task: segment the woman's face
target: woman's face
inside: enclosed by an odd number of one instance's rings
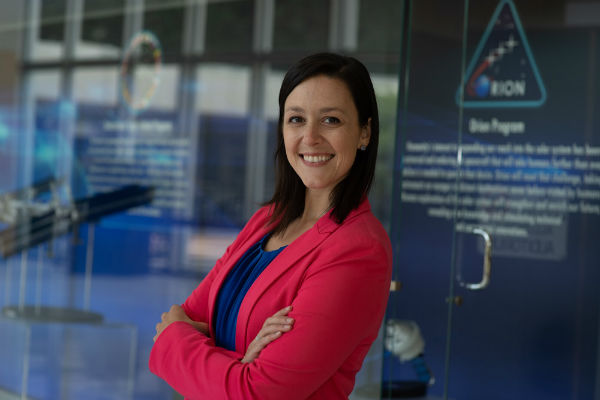
[[[294,88],[285,101],[283,120],[283,136],[287,159],[309,191],[325,191],[329,193],[348,173],[355,159],[357,150],[363,145],[367,147],[370,137],[370,120],[366,126],[360,127],[358,113],[349,89],[342,80],[319,75],[304,81]]]

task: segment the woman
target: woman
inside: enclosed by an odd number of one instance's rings
[[[374,175],[379,130],[378,113],[374,90],[367,69],[354,58],[324,53],[306,57],[290,68],[283,81],[279,97],[278,147],[276,151],[277,181],[273,198],[255,213],[212,270],[182,306],[173,306],[156,327],[155,343],[150,356],[150,369],[188,399],[222,399],[347,399],[353,388],[355,376],[379,330],[388,297],[391,273],[391,246],[384,229],[371,212],[367,196]]]

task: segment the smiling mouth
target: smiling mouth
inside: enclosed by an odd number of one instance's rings
[[[323,163],[328,161],[334,157],[334,155],[332,154],[318,155],[312,155],[300,154],[301,157],[305,162],[317,164],[318,163]]]

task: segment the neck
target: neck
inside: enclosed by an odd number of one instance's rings
[[[305,205],[303,214],[301,219],[307,221],[315,221],[321,218],[331,207],[330,196],[329,192],[324,193],[307,190],[305,198]]]

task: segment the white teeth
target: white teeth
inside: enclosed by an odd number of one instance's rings
[[[327,161],[333,157],[334,156],[328,155],[322,155],[316,156],[304,155],[303,157],[305,161],[312,163],[317,163]]]

